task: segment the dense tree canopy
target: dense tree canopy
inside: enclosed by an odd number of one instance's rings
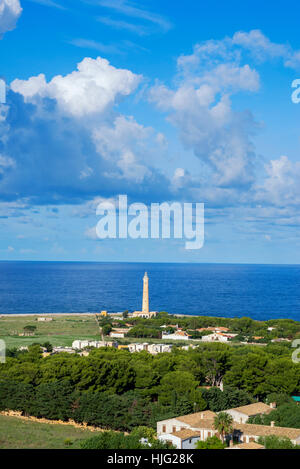
[[[126,350],[117,350],[113,348],[93,349],[87,357],[76,354],[59,353],[43,358],[40,346],[36,345],[30,346],[28,352],[9,351],[6,363],[0,366],[0,408],[20,410],[25,414],[65,420],[72,418],[77,421],[109,429],[126,431],[140,425],[154,427],[159,420],[206,409],[210,409],[217,412],[253,402],[258,399],[273,399],[286,406],[284,411],[279,408],[264,419],[273,420],[279,425],[300,426],[300,408],[290,401],[289,396],[300,391],[300,365],[291,362],[291,349],[285,345],[271,344],[265,347],[245,346],[230,346],[222,344],[202,344],[195,349],[183,350],[175,347],[171,353],[152,355],[146,352],[130,353]],[[224,383],[224,393],[214,385]],[[240,324],[248,328],[246,321]]]

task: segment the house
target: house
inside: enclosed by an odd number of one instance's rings
[[[162,333],[162,339],[169,340],[188,340],[192,337],[186,332],[181,330],[178,330],[172,334],[170,334]]]
[[[159,353],[163,353],[167,352],[168,353],[172,351],[172,349],[173,345],[159,343],[157,344],[151,344],[148,346],[148,350],[151,354],[155,355]]]
[[[128,345],[128,348],[131,353],[143,351],[148,351],[148,348],[149,344],[147,343],[132,343]]]
[[[76,352],[75,351],[73,348],[69,347],[68,347],[56,346],[58,347],[53,347],[52,354],[60,353],[64,353],[63,352],[72,354]]]
[[[81,350],[88,347],[100,348],[103,347],[117,347],[117,343],[113,341],[107,341],[109,342],[103,341],[99,341],[79,340],[74,340],[72,344],[72,348],[76,350]]]
[[[115,338],[124,338],[126,335],[130,330],[130,328],[112,328],[114,329],[110,332],[109,336]]]
[[[38,317],[38,322],[49,322],[53,320],[53,318],[51,317]]]
[[[203,428],[203,423],[209,420],[213,421],[214,418],[217,414],[211,411],[202,411],[204,412],[199,412],[183,416],[173,418],[157,422],[157,432],[158,436],[165,434],[170,434],[177,431],[190,428],[194,429],[198,429]]]
[[[264,449],[266,448],[262,445],[255,442],[252,442],[248,443],[242,443],[235,445],[231,445],[227,448],[224,449],[247,449],[245,450],[254,449]]]
[[[191,342],[190,344],[181,346],[181,348],[180,346],[181,350],[183,350],[187,351],[193,349],[195,349],[199,346],[197,345],[193,345]]]
[[[291,340],[286,338],[275,338],[277,339],[272,339],[271,342],[274,343],[289,342],[291,342]]]
[[[197,442],[200,438],[199,433],[188,429],[184,429],[179,431],[175,431],[174,433],[163,435],[159,438],[160,440],[166,442],[164,443],[169,443],[176,447],[178,449],[194,449]]]
[[[276,404],[272,404],[268,405],[261,402],[250,404],[248,405],[230,409],[223,411],[231,415],[235,422],[244,423],[248,421],[249,417],[253,417],[259,415],[268,414],[275,408]]]
[[[275,436],[281,438],[287,438],[291,440],[293,444],[300,445],[300,429],[291,428],[285,427],[275,427],[273,422],[271,426],[250,424],[234,424],[234,437],[238,439],[240,442],[245,443],[257,442],[260,437]]]
[[[215,436],[219,437],[218,431],[215,429],[214,418],[216,414],[210,411],[205,411],[164,420],[157,423],[157,432],[159,440],[167,442],[170,441],[178,448],[182,448],[181,444],[190,445],[189,448],[194,448],[197,441],[204,441],[211,436]],[[257,442],[260,437],[275,436],[281,438],[289,438],[293,444],[300,445],[300,429],[283,427],[275,427],[274,422],[269,426],[234,422],[233,423],[233,430],[231,434],[226,436],[228,441],[233,439],[239,443],[244,444],[239,449],[246,449],[245,444],[249,445]],[[263,412],[265,409],[261,407]],[[186,433],[189,429],[190,433]]]
[[[144,350],[154,355],[160,353],[167,352],[171,352],[172,348],[172,345],[157,343],[159,344],[139,343],[132,343],[128,345],[128,348],[131,353],[143,351]]]
[[[223,333],[229,332],[230,329],[226,327],[218,326],[219,327],[215,327],[215,331],[218,332],[225,332]]]
[[[202,339],[203,342],[227,342],[236,336],[238,334],[226,334],[219,332],[214,332],[214,333],[207,335],[203,336]]]

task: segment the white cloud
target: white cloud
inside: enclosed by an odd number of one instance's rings
[[[264,35],[260,30],[253,30],[249,32],[239,32],[235,33],[232,39],[232,43],[240,46],[244,48],[252,51],[256,57],[260,60],[266,60],[270,58],[280,57],[284,57],[288,54],[289,48],[287,45],[271,42],[269,38]]]
[[[259,30],[253,30],[249,32],[239,32],[235,33],[232,39],[232,44],[239,46],[246,50],[250,51],[254,58],[261,62],[273,59],[282,59],[284,66],[297,70],[300,70],[300,50],[295,51],[288,43],[284,44],[273,42]]]
[[[9,168],[14,168],[15,166],[15,161],[11,158],[4,155],[0,154],[0,176]]]
[[[286,156],[281,156],[279,159],[273,160],[266,164],[265,168],[266,172],[266,176],[262,184],[256,186],[256,199],[262,202],[282,207],[293,206],[300,206],[300,162],[293,162]]]
[[[143,8],[139,7],[134,3],[132,3],[126,0],[99,0],[98,4],[102,6],[113,10],[126,16],[139,19],[144,20],[157,26],[163,31],[168,31],[172,26],[171,22],[162,16],[158,14],[149,11]]]
[[[78,66],[77,70],[65,76],[58,75],[47,83],[44,73],[25,80],[15,80],[11,83],[10,103],[0,122],[0,142],[3,148],[3,157],[0,161],[1,195],[5,200],[15,200],[27,197],[35,203],[63,202],[70,203],[75,199],[77,203],[99,195],[108,196],[121,192],[133,196],[138,193],[140,197],[149,197],[153,183],[160,193],[169,193],[170,182],[154,163],[153,152],[159,160],[159,153],[163,152],[162,135],[157,139],[157,134],[153,129],[139,124],[131,117],[125,116],[117,112],[117,106],[120,99],[132,93],[138,85],[142,77],[128,70],[118,69],[109,64],[107,60],[86,58]]]
[[[19,0],[1,0],[0,3],[0,38],[5,32],[13,30],[16,26],[17,21],[21,14],[22,10]]]
[[[84,233],[84,236],[89,239],[94,240],[99,240],[99,238],[96,231],[96,227],[90,227],[92,228],[87,228]]]
[[[141,36],[145,35],[148,31],[144,26],[130,23],[126,21],[118,20],[113,19],[108,17],[98,17],[97,20],[98,21],[108,26],[110,26],[116,29],[124,30],[128,31],[133,32]]]
[[[39,4],[44,6],[53,7],[58,9],[65,10],[65,7],[64,7],[58,3],[53,1],[54,0],[30,0],[31,2]]]
[[[47,83],[44,74],[25,80],[14,80],[11,84],[11,89],[15,92],[22,94],[26,100],[35,102],[37,97],[46,97],[55,99],[61,111],[68,113],[76,117],[80,117],[97,113],[102,113],[120,97],[129,95],[134,91],[140,82],[142,77],[131,72],[125,69],[118,69],[110,65],[106,59],[98,57],[98,59],[86,58],[78,64],[77,70],[65,76],[57,75],[51,81]]]
[[[138,183],[142,182],[146,176],[150,177],[151,173],[146,160],[148,150],[149,139],[152,135],[153,131],[151,128],[147,128],[139,124],[132,118],[127,118],[124,116],[118,116],[115,120],[113,126],[101,126],[98,130],[96,127],[93,133],[93,137],[98,153],[107,159],[115,161],[117,171],[114,173],[114,177],[128,179]]]
[[[111,44],[106,44],[92,40],[81,38],[77,38],[69,41],[68,40],[69,44],[73,45],[77,47],[82,48],[92,49],[104,54],[119,54],[121,50],[117,47]]]
[[[241,92],[255,92],[259,87],[260,82],[258,73],[247,64],[241,64],[239,56],[228,49],[228,39],[223,42],[210,41],[195,47],[194,54],[186,57],[182,56],[178,59],[178,66],[179,74],[177,80],[178,85],[175,90],[159,84],[150,89],[150,98],[160,109],[169,112],[168,120],[178,129],[181,140],[186,148],[191,148],[198,157],[210,166],[214,173],[215,184],[222,186],[250,184],[253,180],[253,169],[254,149],[251,143],[250,134],[255,130],[256,126],[250,112],[235,112],[232,106],[231,96]]]

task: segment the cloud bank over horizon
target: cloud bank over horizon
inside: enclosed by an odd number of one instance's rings
[[[266,124],[252,102],[261,94],[265,84],[265,70],[300,70],[300,52],[287,43],[274,42],[259,30],[254,29],[247,31],[238,31],[221,39],[203,40],[193,46],[190,53],[177,54],[175,64],[166,78],[157,68],[155,77],[148,77],[146,63],[136,68],[103,56],[89,57],[84,53],[80,60],[58,65],[54,74],[46,66],[10,80],[6,105],[0,105],[0,216],[2,220],[15,219],[25,224],[43,224],[47,220],[62,220],[67,212],[70,218],[91,219],[98,200],[112,200],[119,194],[127,194],[130,202],[137,201],[147,203],[168,201],[201,202],[206,203],[208,225],[222,223],[226,218],[233,227],[250,235],[259,232],[270,244],[273,238],[268,231],[271,227],[299,227],[300,187],[300,163],[290,156],[289,149],[262,154],[256,143],[266,131]],[[96,22],[143,37],[149,34],[148,28],[157,28],[163,34],[172,29],[172,23],[163,15],[157,15],[128,1],[100,1],[102,9],[117,13],[120,17],[97,16]],[[3,0],[0,6],[0,35],[14,29],[22,10],[19,0]],[[64,38],[64,44],[77,45],[76,52],[79,56],[85,47],[98,46],[103,43]],[[82,232],[86,239],[95,241],[93,225],[88,221]],[[56,2],[32,1],[48,7],[62,14]],[[129,21],[138,18],[138,31]],[[45,218],[38,222],[41,212]]]
[[[129,70],[116,68],[103,58],[84,58],[70,74],[54,76],[48,83],[43,73],[24,80],[16,79],[11,82],[8,98],[9,106],[2,109],[0,128],[1,156],[0,160],[1,198],[7,200],[27,198],[37,203],[79,203],[99,195],[110,197],[119,193],[127,193],[134,199],[152,200],[182,198],[183,194],[192,200],[200,199],[214,206],[249,205],[260,202],[279,207],[282,203],[295,205],[300,196],[297,183],[299,168],[285,156],[280,155],[266,164],[256,153],[253,137],[262,128],[249,109],[236,111],[232,101],[236,95],[257,93],[261,85],[261,78],[255,63],[251,66],[242,56],[249,49],[261,61],[269,56],[282,58],[286,50],[280,45],[273,44],[258,30],[249,33],[239,32],[232,37],[217,41],[211,40],[195,45],[192,55],[178,56],[173,88],[158,82],[148,87],[148,98],[176,129],[183,148],[190,150],[206,167],[209,178],[198,177],[186,168],[178,167],[173,174],[151,164],[153,152],[164,155],[165,137],[158,129],[140,124],[134,118],[118,111],[118,106],[123,100],[136,93],[144,78]],[[257,181],[257,170],[264,168]]]

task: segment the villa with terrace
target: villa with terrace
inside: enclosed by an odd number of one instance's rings
[[[226,441],[239,443],[239,449],[258,449],[257,442],[260,437],[273,436],[290,439],[293,444],[300,444],[300,429],[283,427],[276,427],[273,421],[270,426],[246,423],[250,416],[269,413],[274,407],[274,403],[269,406],[263,403],[259,402],[257,403],[223,411],[230,414],[233,419],[233,430],[232,434],[226,436]],[[204,411],[183,416],[176,417],[158,422],[157,423],[157,433],[160,440],[165,442],[169,442],[179,449],[191,449],[195,448],[197,441],[204,441],[208,438],[214,436],[221,437],[215,427],[214,420],[217,414],[211,411]]]

